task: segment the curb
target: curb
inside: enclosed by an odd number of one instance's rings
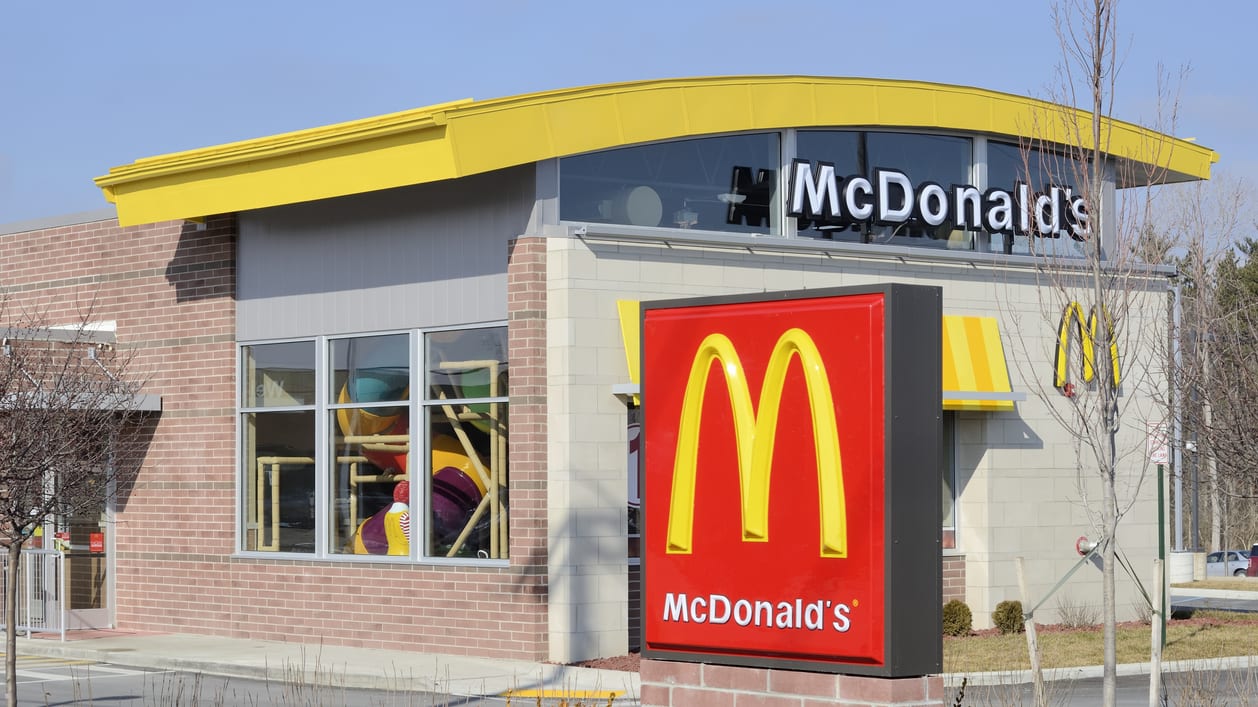
[[[1258,669],[1258,656],[1234,656],[1221,658],[1164,662],[1161,666],[1162,674],[1193,671],[1249,669]],[[1031,670],[969,673],[950,673],[944,675],[945,687],[959,687],[963,679],[970,685],[984,686],[1033,683],[1033,678]],[[1097,665],[1043,670],[1045,682],[1066,681],[1103,677],[1104,667]],[[1121,664],[1115,667],[1117,676],[1148,675],[1153,665],[1146,663]]]

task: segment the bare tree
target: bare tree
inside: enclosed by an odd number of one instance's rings
[[[1181,289],[1182,325],[1174,341],[1179,350],[1171,359],[1186,447],[1184,456],[1198,478],[1204,472],[1204,487],[1209,497],[1210,550],[1218,550],[1238,544],[1246,546],[1258,528],[1258,519],[1246,503],[1231,503],[1234,499],[1258,498],[1258,408],[1258,315],[1258,244],[1248,235],[1258,230],[1249,209],[1254,197],[1243,182],[1225,179],[1198,186],[1180,195],[1176,230],[1184,252],[1177,262],[1184,280]],[[1201,512],[1194,506],[1194,532]],[[1193,534],[1194,550],[1200,540]]]
[[[21,551],[48,519],[94,511],[132,480],[140,458],[138,447],[142,439],[140,382],[132,369],[132,357],[106,342],[113,340],[94,330],[87,316],[64,327],[49,326],[42,316],[11,310],[0,302],[3,342],[0,351],[0,541],[7,551],[4,579],[4,618],[6,637],[6,682],[8,705],[17,705],[16,644]]]
[[[1073,443],[1078,494],[1098,541],[1102,575],[1101,612],[1104,650],[1103,703],[1115,705],[1118,542],[1119,526],[1140,498],[1150,467],[1146,443],[1147,425],[1166,420],[1164,366],[1159,355],[1165,348],[1167,274],[1153,265],[1170,247],[1154,226],[1154,202],[1168,174],[1156,165],[1166,164],[1171,142],[1155,138],[1173,128],[1177,102],[1164,77],[1159,76],[1158,114],[1148,123],[1150,141],[1135,160],[1113,156],[1110,125],[1118,65],[1116,7],[1114,0],[1063,0],[1054,4],[1052,14],[1063,58],[1047,98],[1057,109],[1039,117],[1022,149],[1023,181],[1036,196],[1020,205],[1033,227],[1019,247],[1007,249],[1036,257],[1042,321],[1016,323],[1025,365],[1042,372],[1044,360],[1055,361],[1051,386],[1038,372],[1032,378],[1043,382],[1037,394],[1047,412]],[[1061,219],[1054,190],[1067,194],[1074,218]]]

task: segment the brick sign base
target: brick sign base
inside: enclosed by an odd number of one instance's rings
[[[847,707],[941,707],[944,703],[943,676],[885,678],[829,674],[776,669],[740,667],[643,659],[640,666],[642,707],[732,707],[747,703],[767,707],[821,707],[825,705],[843,705]]]

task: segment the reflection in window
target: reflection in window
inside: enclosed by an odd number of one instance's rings
[[[315,471],[314,414],[312,410],[246,413],[242,415],[241,423],[245,446],[246,549],[255,550],[311,553],[315,551],[316,516],[315,511],[316,485]]]
[[[598,152],[561,159],[560,214],[562,220],[765,234],[781,232],[774,204],[780,153],[778,133],[727,136],[659,143]]]
[[[832,163],[840,179],[855,175],[872,178],[877,168],[903,172],[916,187],[931,181],[947,189],[952,185],[970,184],[972,147],[969,138],[889,132],[847,131],[800,131],[797,136],[797,156],[804,161]],[[958,249],[971,249],[971,232],[955,228],[951,219],[935,227],[913,220],[901,225],[844,224],[800,218],[796,222],[801,236],[845,241]]]
[[[642,418],[641,407],[632,404],[627,411],[628,419],[627,432],[628,452],[627,469],[628,473],[627,504],[628,517],[627,515],[628,557],[632,560],[641,558],[641,511],[640,478],[641,426]]]
[[[498,559],[508,557],[508,473],[507,434],[508,424],[507,393],[508,373],[506,327],[434,332],[425,337],[427,367],[424,406],[432,452],[426,550],[432,556],[471,557]]]
[[[988,145],[987,173],[989,186],[1012,190],[1017,183],[1028,184],[1032,194],[1045,193],[1051,186],[1068,187],[1077,192],[1079,164],[1062,155],[1033,148],[991,141]],[[1084,243],[1064,235],[1057,238],[1037,238],[1035,244],[1038,253],[1069,257],[1083,257]],[[990,238],[990,251],[1027,255],[1031,253],[1032,241],[1023,235],[992,234]]]
[[[950,411],[944,411],[943,420],[943,459],[940,465],[942,481],[942,548],[949,549],[956,549],[956,514],[955,510],[957,494],[956,484],[955,413]]]
[[[244,549],[250,551],[410,557],[424,556],[502,559],[508,556],[507,376],[506,327],[433,332],[423,337],[423,355],[412,351],[410,333],[243,346],[241,430],[243,470]],[[422,434],[412,434],[412,390],[421,390]],[[316,365],[316,351],[324,344],[327,355]],[[317,439],[327,440],[321,451]]]
[[[409,410],[410,361],[409,335],[407,334],[339,339],[331,342],[331,390],[336,392],[330,423],[332,447],[332,531],[331,552],[409,556],[410,487],[409,456],[411,445]]]
[[[242,400],[247,407],[272,407],[296,405],[313,405],[315,401],[315,348],[312,341],[303,341],[252,346],[245,349],[242,371]]]
[[[243,535],[246,549],[311,553],[315,551],[315,429],[313,423],[315,396],[315,345],[310,340],[245,347],[242,351],[241,398],[245,410],[240,418],[245,473],[243,494],[245,526]]]

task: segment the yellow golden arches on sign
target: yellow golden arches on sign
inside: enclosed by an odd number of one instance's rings
[[[684,393],[673,474],[666,551],[670,554],[688,554],[692,551],[695,493],[700,422],[712,363],[720,363],[732,408],[738,463],[743,541],[760,542],[768,541],[769,482],[780,403],[787,370],[792,359],[800,360],[808,393],[816,457],[820,513],[820,557],[847,557],[847,521],[839,438],[832,394],[822,358],[810,335],[794,327],[781,334],[769,359],[759,399],[759,411],[753,406],[742,363],[731,341],[723,334],[708,334],[695,353]]]
[[[1077,302],[1071,302],[1064,308],[1059,326],[1057,344],[1054,360],[1054,387],[1065,390],[1069,385],[1069,371],[1070,345],[1073,333],[1078,340],[1081,358],[1081,373],[1083,382],[1091,382],[1096,376],[1095,353],[1097,349],[1097,339],[1099,319],[1097,309],[1093,308],[1085,320],[1082,306]],[[1107,338],[1112,370],[1110,386],[1116,389],[1121,382],[1121,366],[1113,319],[1102,307],[1102,313],[1105,318],[1105,333]]]

